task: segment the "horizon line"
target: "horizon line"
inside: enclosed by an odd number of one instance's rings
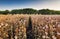
[[[10,10],[14,10],[18,9],[16,10],[21,9],[33,9],[37,10],[46,9],[58,11],[60,11],[60,9],[55,9],[43,8],[39,9],[33,8],[16,8],[14,9],[0,9],[0,11],[4,11],[7,10],[12,11]]]

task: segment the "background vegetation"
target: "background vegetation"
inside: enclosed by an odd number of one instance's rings
[[[0,11],[0,14],[50,14],[48,15],[53,14],[60,14],[60,11],[53,10],[47,9],[36,10],[31,8],[27,8],[23,9],[16,9],[9,11],[10,10]]]

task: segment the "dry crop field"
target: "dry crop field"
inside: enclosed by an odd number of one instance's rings
[[[18,14],[14,15],[0,15],[0,39],[60,39],[60,15],[21,15]]]
[[[28,16],[26,15],[27,16],[21,15],[23,16],[19,15],[0,15],[0,39],[26,39],[26,29],[28,20]]]
[[[33,36],[34,38],[32,39],[60,39],[60,15],[41,15],[37,16],[33,16],[31,17],[32,21],[32,28]]]

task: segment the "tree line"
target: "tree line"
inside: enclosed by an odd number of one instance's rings
[[[44,9],[38,10],[30,8],[27,8],[23,9],[16,9],[9,11],[10,10],[0,11],[0,14],[50,14],[48,15],[53,14],[60,14],[60,11],[52,10],[48,9]]]

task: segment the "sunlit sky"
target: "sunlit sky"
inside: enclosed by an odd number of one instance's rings
[[[29,8],[38,9],[36,10],[43,9],[49,9],[56,10],[60,10],[60,0],[0,0],[0,10],[7,10],[18,9]]]

